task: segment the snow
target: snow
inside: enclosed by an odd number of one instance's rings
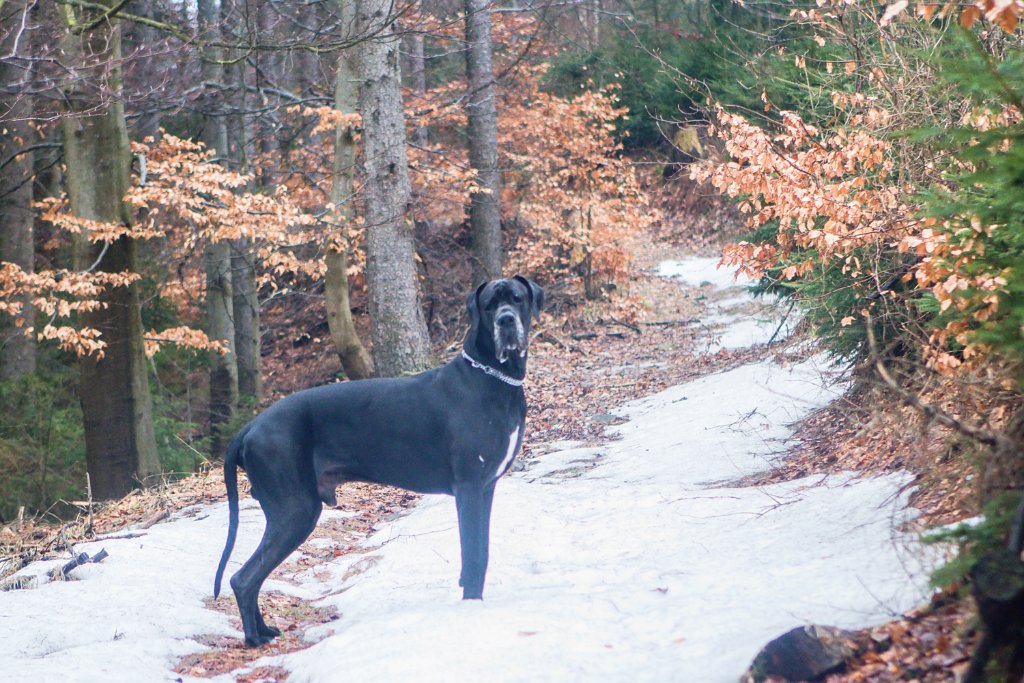
[[[616,412],[629,420],[613,429],[620,438],[600,445],[565,442],[499,482],[492,519],[491,560],[483,601],[460,601],[458,533],[452,499],[428,496],[409,513],[383,525],[365,541],[366,553],[348,555],[267,586],[335,607],[341,618],[308,630],[309,649],[256,662],[286,668],[294,681],[465,681],[736,681],[763,643],[794,626],[809,622],[853,628],[879,623],[927,598],[927,566],[915,537],[900,531],[916,513],[908,507],[909,474],[856,479],[852,475],[818,476],[771,486],[744,486],[742,478],[770,467],[797,421],[842,393],[844,385],[828,385],[822,358],[801,361],[750,363],[626,404]],[[0,594],[0,659],[9,680],[174,680],[170,669],[178,656],[204,648],[193,639],[203,634],[238,634],[229,617],[205,608],[227,525],[226,506],[222,504],[180,513],[137,539],[100,541],[77,549],[92,553],[105,546],[111,557],[75,572],[81,580]],[[663,265],[660,272],[696,285],[734,286],[705,259]],[[229,574],[248,556],[262,532],[262,515],[248,500]],[[721,295],[717,316],[740,304],[735,290]],[[744,316],[715,332],[727,341]],[[25,571],[44,572],[50,565],[37,564]]]
[[[782,341],[792,333],[800,319],[798,312],[789,308],[788,302],[768,293],[760,297],[760,305],[754,305],[751,298],[744,290],[757,283],[754,279],[737,273],[733,268],[719,265],[719,258],[695,258],[682,261],[663,261],[656,272],[661,276],[676,279],[692,287],[703,287],[711,296],[708,302],[710,315],[701,320],[701,327],[706,333],[704,353],[714,354],[723,349],[742,349],[774,340]]]
[[[727,266],[719,266],[720,258],[716,257],[695,257],[679,261],[664,261],[660,263],[657,272],[658,276],[675,278],[690,286],[700,286],[708,284],[717,289],[723,290],[729,288],[754,285],[755,281],[747,276],[738,274],[735,270]]]
[[[104,547],[110,554],[101,564],[84,565],[74,571],[75,581],[45,583],[39,589],[12,591],[0,594],[0,653],[5,681],[155,681],[167,679],[176,658],[204,648],[192,639],[205,634],[235,635],[228,616],[204,608],[203,600],[211,595],[213,572],[223,546],[227,525],[227,508],[224,504],[182,511],[166,523],[155,525],[138,538],[105,540],[78,545],[75,550],[93,555]],[[262,528],[262,514],[251,500],[241,514],[241,526],[236,554],[244,555],[254,549]],[[64,561],[32,564],[19,574],[42,574]]]

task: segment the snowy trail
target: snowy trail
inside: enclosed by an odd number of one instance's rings
[[[767,487],[740,488],[735,481],[768,467],[797,420],[834,398],[843,389],[823,387],[819,358],[784,366],[764,360],[700,379],[622,406],[621,440],[599,445],[565,444],[500,482],[493,511],[491,559],[484,601],[461,602],[458,586],[459,556],[454,504],[446,497],[427,497],[410,513],[381,528],[365,542],[371,549],[267,585],[336,607],[342,617],[305,634],[315,645],[303,651],[254,663],[285,667],[296,681],[567,681],[735,682],[764,642],[807,621],[853,628],[878,623],[924,599],[927,580],[914,540],[894,530],[915,512],[906,508],[906,474],[855,480],[848,476],[815,477]],[[110,681],[173,680],[174,657],[203,648],[191,638],[204,634],[235,634],[227,616],[203,608],[227,527],[223,503],[152,528],[144,539],[89,544],[81,549],[94,552],[105,545],[112,554],[103,564],[82,568],[79,581],[0,595],[0,676],[11,680]],[[725,310],[743,302],[739,289],[719,297],[719,326],[708,350],[767,339],[779,323]],[[696,284],[730,285],[707,259],[662,265],[662,273]],[[229,572],[245,559],[261,533],[261,516],[249,501]]]

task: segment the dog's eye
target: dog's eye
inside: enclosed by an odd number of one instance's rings
[[[523,300],[522,296],[518,294],[513,294],[512,297],[513,302],[517,304],[522,302]]]

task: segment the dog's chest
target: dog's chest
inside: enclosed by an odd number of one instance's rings
[[[483,453],[478,456],[481,465],[490,479],[498,479],[508,470],[518,450],[520,442],[521,426],[517,425],[507,435],[506,439],[503,443],[503,448],[500,452],[500,459],[496,456],[486,457]]]

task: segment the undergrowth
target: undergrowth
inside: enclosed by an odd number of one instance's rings
[[[61,518],[74,514],[79,509],[68,501],[83,501],[87,496],[85,439],[76,365],[49,357],[58,353],[42,352],[39,361],[40,369],[34,374],[0,383],[0,525],[15,519],[23,506],[27,516],[46,514]],[[153,388],[153,421],[163,480],[171,480],[190,475],[207,460],[208,441],[195,409],[196,380],[191,369],[199,362],[172,353],[160,355],[151,367],[150,383]],[[239,410],[238,424],[228,425],[232,430],[251,418],[252,408]]]
[[[939,567],[932,573],[931,582],[934,587],[943,587],[955,584],[962,584],[973,566],[984,554],[993,552],[1006,547],[1006,541],[1020,497],[1018,494],[1006,492],[993,498],[985,504],[983,515],[975,521],[964,522],[938,530],[924,536],[923,540],[928,544],[951,543],[957,545],[958,551],[952,559]]]

